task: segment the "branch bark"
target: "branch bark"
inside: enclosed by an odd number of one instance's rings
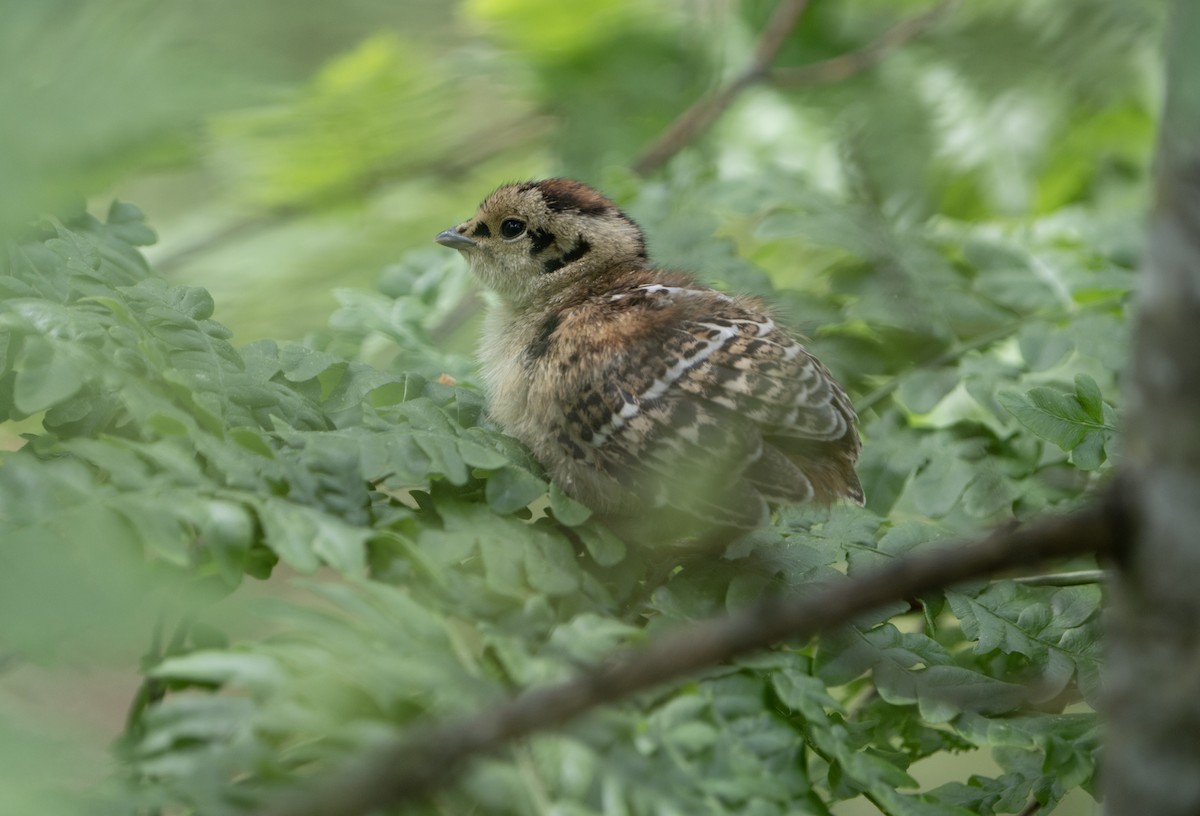
[[[1200,93],[1200,5],[1191,0],[1173,2],[1167,41],[1166,101],[1159,133],[1154,204],[1150,219],[1133,354],[1125,440],[1125,465],[1134,473],[1135,501],[1144,516],[1135,548],[1120,563],[1111,585],[1108,618],[1107,736],[1104,773],[1105,811],[1113,816],[1200,814],[1200,651],[1200,501],[1200,333]]]
[[[262,812],[262,816],[354,816],[420,799],[448,781],[469,759],[494,753],[520,737],[562,726],[593,709],[728,660],[788,640],[801,640],[837,627],[874,608],[998,572],[1082,554],[1118,552],[1128,535],[1128,513],[1120,488],[1111,489],[1082,510],[996,533],[979,541],[930,551],[892,563],[888,567],[798,596],[769,599],[737,613],[681,628],[643,648],[622,651],[571,681],[528,691],[511,701],[468,719],[427,727],[402,742],[381,749],[360,762],[328,777],[321,785]]]

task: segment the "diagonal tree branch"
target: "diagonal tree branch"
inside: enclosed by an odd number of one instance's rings
[[[877,65],[888,52],[901,46],[930,28],[937,19],[958,4],[958,0],[945,0],[930,10],[897,24],[867,46],[831,59],[795,68],[772,68],[771,64],[807,6],[807,0],[787,0],[781,2],[759,39],[752,62],[728,83],[684,111],[632,164],[634,172],[644,177],[662,167],[667,161],[711,126],[728,108],[743,90],[764,80],[786,89],[808,87],[840,81]]]
[[[671,124],[631,165],[635,173],[644,176],[660,168],[671,157],[714,123],[744,89],[760,81],[766,76],[769,66],[806,9],[809,0],[784,0],[778,6],[759,39],[752,62],[729,83],[692,105]]]
[[[427,727],[339,772],[299,797],[288,799],[262,812],[264,816],[354,816],[420,799],[446,782],[472,758],[492,754],[519,738],[561,726],[593,709],[739,656],[787,640],[800,640],[843,625],[860,614],[897,601],[1019,566],[1028,566],[1079,554],[1119,552],[1133,530],[1132,518],[1119,481],[1087,507],[1071,514],[1048,517],[1020,528],[999,531],[979,541],[933,550],[893,562],[888,567],[821,588],[802,596],[771,598],[737,613],[684,627],[642,648],[622,651],[569,682],[530,690],[514,699],[468,719]]]
[[[838,82],[876,66],[890,52],[904,45],[926,31],[942,17],[958,5],[958,0],[945,0],[924,13],[901,21],[864,47],[829,59],[801,66],[771,69],[767,77],[772,84],[783,89],[794,89]]]

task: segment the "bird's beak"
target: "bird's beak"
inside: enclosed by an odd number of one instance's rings
[[[435,239],[437,243],[458,250],[466,250],[476,247],[476,242],[462,233],[458,232],[457,227],[440,232]]]

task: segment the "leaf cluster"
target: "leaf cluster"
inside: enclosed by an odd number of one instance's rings
[[[119,779],[73,811],[240,813],[430,719],[471,714],[528,687],[569,677],[612,650],[775,593],[806,592],[920,549],[1085,499],[1119,459],[1120,395],[1131,288],[1141,246],[1134,230],[1152,117],[1137,79],[1158,6],[1105,0],[972,6],[863,75],[801,95],[768,86],[742,96],[712,134],[648,182],[614,169],[751,48],[771,3],[739,3],[711,19],[614,0],[581,9],[545,0],[477,0],[458,10],[473,38],[443,50],[436,36],[376,34],[346,51],[285,100],[207,120],[205,162],[231,186],[230,199],[282,213],[348,206],[355,228],[317,226],[353,239],[354,255],[327,256],[291,232],[275,238],[328,281],[329,269],[386,266],[361,245],[370,231],[390,259],[374,291],[343,285],[326,329],[279,328],[302,342],[235,342],[208,291],[156,275],[141,252],[155,237],[137,208],[117,201],[102,221],[80,210],[39,224],[0,254],[0,417],[12,449],[0,453],[0,647],[16,661],[42,662],[142,649],[143,683],[118,746]],[[766,299],[846,385],[860,413],[867,508],[789,509],[721,554],[625,544],[545,478],[528,452],[490,426],[456,325],[470,308],[469,277],[455,258],[420,249],[394,259],[396,234],[455,222],[489,183],[530,169],[598,179],[645,228],[654,261]],[[835,813],[861,797],[886,814],[1047,813],[1073,789],[1094,790],[1100,591],[997,579],[912,599],[862,617],[837,634],[717,666],[485,759],[418,810],[433,813]],[[785,66],[836,55],[868,42],[895,19],[897,4],[817,2],[780,57]],[[272,296],[235,266],[236,288],[294,314],[304,296],[241,245]],[[930,769],[954,753],[978,759],[976,774],[948,783]],[[299,599],[278,588],[298,573],[306,594]]]
[[[1059,491],[1077,495],[1090,477],[1061,447],[1062,428],[977,402],[926,421],[951,390],[921,405],[902,382],[875,406],[865,427],[871,446],[907,447],[905,459],[875,459],[875,484],[895,484],[884,513],[844,508],[829,516],[788,510],[773,527],[744,539],[722,558],[687,551],[630,549],[552,485],[519,445],[481,424],[482,396],[473,389],[373,367],[335,353],[391,326],[392,339],[409,348],[432,302],[419,286],[349,299],[329,349],[262,341],[235,348],[202,289],[170,285],[151,274],[134,247],[152,238],[135,207],[115,203],[104,223],[89,216],[49,224],[39,239],[10,247],[3,270],[5,347],[2,405],[12,421],[40,413],[42,428],[0,465],[3,536],[10,553],[39,552],[41,573],[9,573],[3,595],[13,611],[40,606],[32,591],[62,578],[85,530],[91,559],[105,559],[110,597],[137,585],[147,564],[169,585],[205,589],[188,605],[171,644],[150,655],[147,679],[168,695],[135,708],[122,750],[132,774],[129,792],[145,804],[221,812],[252,805],[304,769],[362,749],[424,718],[469,713],[515,690],[565,677],[614,648],[768,594],[831,582],[944,537],[969,519],[1010,514],[1046,490],[1028,485],[1047,469],[1080,474]],[[1059,714],[1068,703],[1095,699],[1097,591],[998,583],[959,590],[864,617],[840,635],[737,662],[603,713],[481,766],[429,807],[523,813],[541,801],[586,814],[618,801],[632,811],[793,812],[797,802],[820,814],[840,799],[865,796],[887,812],[1010,812],[1032,797],[1048,805],[1092,777],[1095,743],[1089,714]],[[344,581],[315,583],[319,606],[285,604],[269,612],[281,634],[235,646],[195,620],[200,608],[281,562],[302,573],[330,567]],[[889,339],[848,330],[820,338],[826,348],[883,366],[897,344],[971,343],[981,360],[1013,338],[956,337],[952,321],[931,322],[929,335],[871,320]],[[922,791],[909,768],[940,752],[990,749],[1003,775]],[[1062,423],[1103,410],[1093,380],[1081,374],[1073,398],[1029,392]],[[69,635],[47,644],[44,625],[6,629],[6,645],[31,656],[70,645]],[[970,292],[974,276],[947,263],[945,277]],[[850,288],[830,288],[828,298],[852,313]],[[379,322],[380,306],[391,300],[390,314],[418,317]],[[1014,382],[1040,366],[1010,363]],[[1089,365],[1076,349],[1064,365]]]

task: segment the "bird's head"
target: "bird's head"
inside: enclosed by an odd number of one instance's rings
[[[567,179],[548,179],[542,181],[504,185],[486,198],[472,218],[437,235],[437,242],[460,251],[467,257],[473,273],[513,309],[536,308],[580,281],[633,264],[646,262],[645,245],[641,229],[610,200],[582,183]]]

